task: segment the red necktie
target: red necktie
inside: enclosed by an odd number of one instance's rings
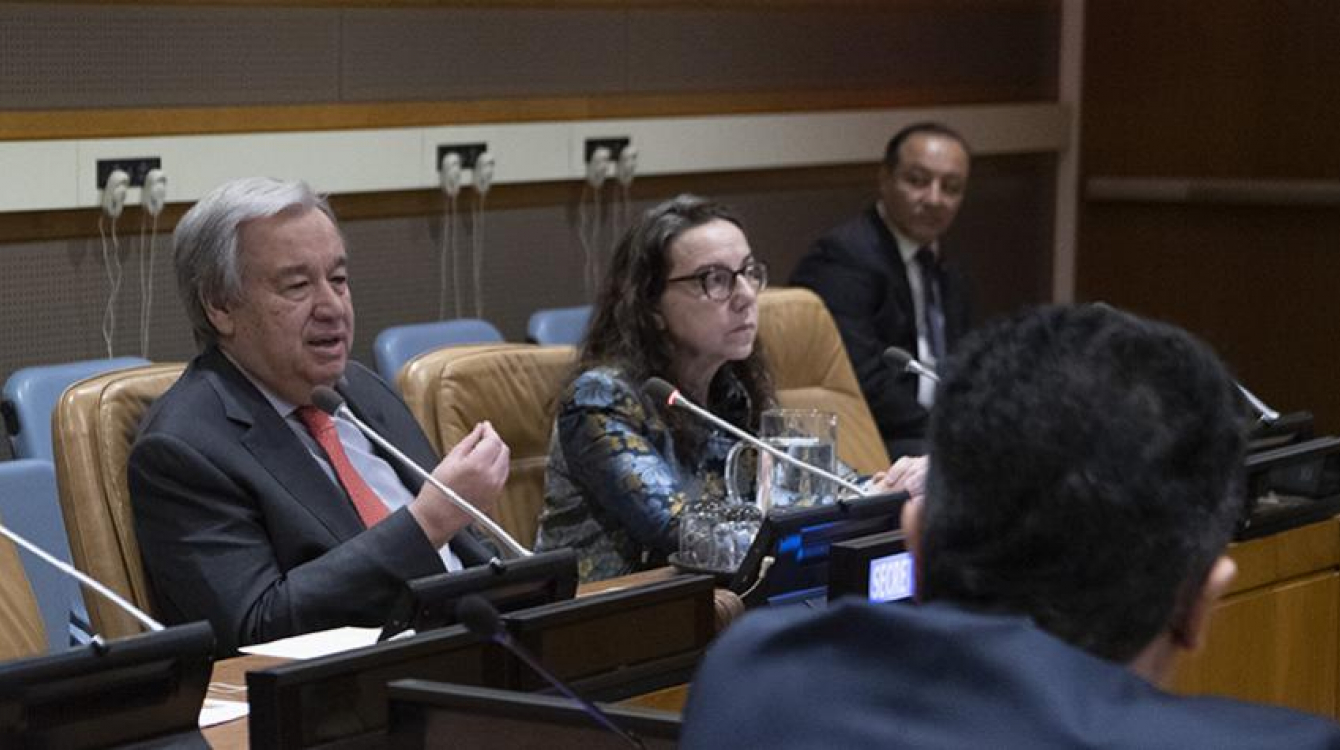
[[[311,405],[298,408],[295,413],[326,454],[339,481],[352,500],[356,510],[366,527],[371,527],[389,515],[386,505],[355,469],[344,450],[335,425],[330,415],[316,407]]]

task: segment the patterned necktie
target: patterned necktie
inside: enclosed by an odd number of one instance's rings
[[[360,475],[350,461],[339,438],[335,424],[330,415],[316,407],[308,405],[300,407],[294,412],[326,454],[339,481],[350,497],[358,514],[366,527],[371,527],[389,515],[386,505]]]
[[[924,307],[924,324],[927,341],[934,359],[938,362],[942,360],[945,353],[945,328],[944,315],[940,292],[939,271],[936,256],[928,246],[917,250],[915,257],[920,270]]]

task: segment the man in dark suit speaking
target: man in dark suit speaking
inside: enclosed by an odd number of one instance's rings
[[[879,200],[860,215],[823,235],[795,270],[790,283],[814,289],[832,313],[865,397],[892,458],[923,453],[928,410],[935,399],[934,382],[893,370],[881,357],[889,346],[898,346],[933,368],[954,346],[970,325],[969,297],[965,278],[945,259],[939,240],[954,221],[966,193],[970,164],[968,148],[962,137],[944,125],[929,122],[910,125],[891,137],[878,175]]]
[[[404,404],[378,377],[348,358],[355,328],[345,245],[328,204],[304,184],[254,178],[227,183],[206,196],[183,217],[174,235],[177,284],[201,351],[167,393],[148,411],[130,455],[128,474],[140,547],[161,617],[170,622],[209,619],[224,654],[247,644],[338,626],[380,624],[404,580],[484,562],[489,554],[466,528],[469,518],[436,490],[375,449],[353,425],[311,406],[315,386],[337,386],[352,410],[395,445],[484,511],[490,508],[508,475],[508,448],[487,423],[480,425],[441,461]]]
[[[1244,507],[1238,475],[1245,443],[1234,385],[1209,349],[1182,331],[1101,306],[1042,309],[971,335],[948,363],[930,429],[930,465],[926,495],[904,506],[903,525],[917,565],[920,606],[844,601],[823,611],[764,611],[744,617],[713,646],[693,684],[682,745],[687,748],[798,747],[864,748],[1338,748],[1340,727],[1321,718],[1217,698],[1176,696],[1160,690],[1179,653],[1200,645],[1214,603],[1227,589],[1237,569],[1224,550]]]

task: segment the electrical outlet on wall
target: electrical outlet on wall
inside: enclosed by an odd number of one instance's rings
[[[620,169],[625,148],[631,150],[635,160],[635,150],[631,149],[631,139],[627,137],[609,137],[605,138],[587,138],[584,142],[584,163],[586,167],[586,180],[593,187],[599,189],[609,177],[623,177]]]
[[[631,137],[618,137],[586,138],[584,144],[584,163],[589,163],[596,150],[602,148],[606,150],[608,159],[612,162],[617,162],[624,149],[631,144]]]
[[[450,153],[454,153],[459,156],[461,169],[474,170],[478,156],[488,151],[488,144],[484,142],[475,143],[453,144],[441,144],[437,146],[436,165],[440,169],[445,156]]]
[[[98,159],[96,163],[96,186],[101,189],[107,185],[109,177],[116,171],[120,171],[127,175],[129,187],[141,187],[145,185],[146,178],[152,170],[162,170],[162,160],[158,157],[131,157],[127,158]]]

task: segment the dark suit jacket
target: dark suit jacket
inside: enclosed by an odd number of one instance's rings
[[[823,235],[793,273],[790,283],[814,290],[824,301],[834,318],[872,414],[886,443],[909,441],[913,445],[925,435],[928,412],[917,401],[917,378],[893,370],[882,361],[883,351],[893,345],[917,355],[917,332],[914,308],[906,272],[896,241],[873,205],[862,214]],[[970,321],[970,310],[966,279],[951,266],[945,263],[941,283],[945,321],[946,343],[950,350],[967,331]],[[891,444],[890,453],[918,452],[900,449]]]
[[[402,508],[366,531],[346,493],[329,477],[263,395],[216,349],[210,349],[197,357],[180,378],[147,412],[130,457],[128,471],[141,554],[154,588],[159,615],[171,623],[208,619],[224,654],[240,646],[337,626],[380,625],[405,580],[445,571],[439,555],[407,510]],[[356,414],[421,465],[431,469],[439,458],[402,401],[375,375],[351,361],[343,394]],[[488,552],[466,532],[451,544],[466,565],[486,561]],[[389,459],[408,488],[417,493],[422,481]]]
[[[1319,717],[1219,698],[1177,696],[1162,691],[1120,665],[1094,657],[1047,634],[1025,618],[971,613],[948,605],[869,604],[852,600],[817,611],[800,608],[756,610],[725,632],[710,649],[692,684],[680,746],[687,749],[786,748],[1133,748],[1144,749],[1340,748],[1340,725]]]

